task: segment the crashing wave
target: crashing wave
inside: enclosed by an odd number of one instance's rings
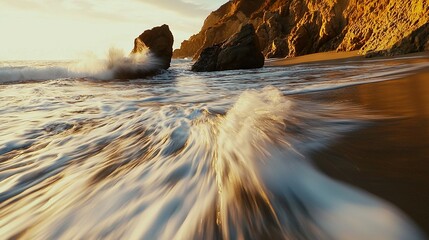
[[[144,51],[140,53],[133,53],[129,55],[125,55],[124,51],[114,48],[110,48],[106,59],[100,59],[94,56],[89,55],[79,61],[72,63],[63,63],[58,66],[34,67],[0,67],[0,83],[6,83],[49,80],[75,78],[84,78],[98,80],[131,79],[142,78],[158,73],[161,68],[161,64],[159,60],[148,51]]]

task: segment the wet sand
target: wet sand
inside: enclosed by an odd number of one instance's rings
[[[324,52],[289,58],[275,59],[266,61],[265,66],[285,66],[301,64],[314,63],[319,63],[317,64],[326,63],[334,63],[343,61],[348,60],[361,60],[365,58],[358,54],[358,51],[352,51],[350,52]]]
[[[329,148],[313,153],[313,160],[317,167],[330,176],[341,181],[354,185],[394,204],[404,212],[429,236],[429,80],[429,67],[410,76],[395,80],[365,84],[334,90],[302,95],[295,97],[325,102],[339,102],[359,105],[369,114],[382,116],[382,119],[373,120],[361,129],[350,133],[340,139]]]
[[[304,64],[345,64],[350,61],[357,62],[361,62],[374,60],[378,60],[400,58],[404,62],[416,62],[429,61],[429,52],[423,52],[391,57],[390,56],[386,57],[366,58],[363,56],[358,54],[358,51],[353,51],[349,52],[326,52],[310,54],[296,57],[288,58],[270,59],[265,62],[265,67],[273,67],[290,66]]]

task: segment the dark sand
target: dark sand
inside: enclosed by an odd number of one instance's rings
[[[325,91],[298,96],[322,102],[340,102],[361,105],[367,113],[385,116],[383,120],[375,120],[362,129],[352,132],[338,140],[331,148],[319,151],[313,154],[314,163],[324,172],[334,178],[358,187],[392,203],[398,207],[407,215],[429,236],[429,69],[425,69],[406,77],[396,80],[365,84],[329,91]]]

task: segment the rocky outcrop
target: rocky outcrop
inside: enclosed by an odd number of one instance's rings
[[[169,68],[170,66],[172,56],[174,39],[168,25],[164,25],[147,30],[134,40],[134,47],[129,57],[110,57],[109,67],[113,72],[114,78],[119,79],[133,79],[142,78],[154,75]]]
[[[370,0],[233,0],[226,3],[208,16],[200,32],[183,42],[180,49],[175,50],[173,56],[178,58],[189,57],[196,58],[207,47],[224,42],[232,35],[238,31],[241,25],[251,23],[255,26],[263,54],[267,57],[276,57],[297,56],[312,53],[328,51],[348,51],[359,50],[361,54],[374,55],[392,55],[427,50],[425,39],[428,35],[429,11],[429,0],[392,0],[388,1]]]
[[[203,72],[216,71],[217,69],[218,56],[222,48],[222,44],[217,44],[210,47],[205,48],[201,53],[199,57],[192,67],[191,70],[197,72]]]
[[[202,71],[218,71],[225,70],[244,69],[261,68],[264,64],[264,57],[261,51],[258,38],[255,32],[255,30],[252,24],[245,24],[238,33],[235,34],[225,42],[221,44],[214,45],[203,50],[199,58],[192,67],[193,71],[201,72]]]
[[[131,54],[139,53],[143,51],[148,48],[150,52],[154,55],[159,62],[162,69],[168,69],[170,66],[173,51],[173,47],[174,39],[172,34],[167,24],[157,27],[155,27],[149,30],[144,31],[139,37],[135,39],[134,43],[134,47]]]
[[[373,51],[366,54],[367,57],[380,56],[390,56],[403,54],[416,52],[429,51],[429,23],[426,23],[401,40],[397,42],[390,48],[385,50]]]

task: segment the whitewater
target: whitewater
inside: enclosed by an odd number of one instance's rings
[[[359,84],[392,80],[429,66],[428,62],[418,63],[401,62],[397,59],[369,60],[364,63],[351,61],[344,64],[313,64],[205,73],[194,73],[189,70],[193,62],[186,60],[173,60],[171,68],[156,76],[133,80],[115,80],[113,72],[117,65],[121,68],[156,67],[156,61],[149,57],[136,60],[124,59],[120,53],[111,52],[109,59],[86,62],[66,61],[0,61],[0,238],[47,239],[424,239],[408,217],[388,202],[361,190],[329,178],[316,168],[310,156],[317,149],[329,147],[330,143],[341,136],[383,117],[368,113],[360,107],[341,102],[329,104],[307,100],[296,96]]]

